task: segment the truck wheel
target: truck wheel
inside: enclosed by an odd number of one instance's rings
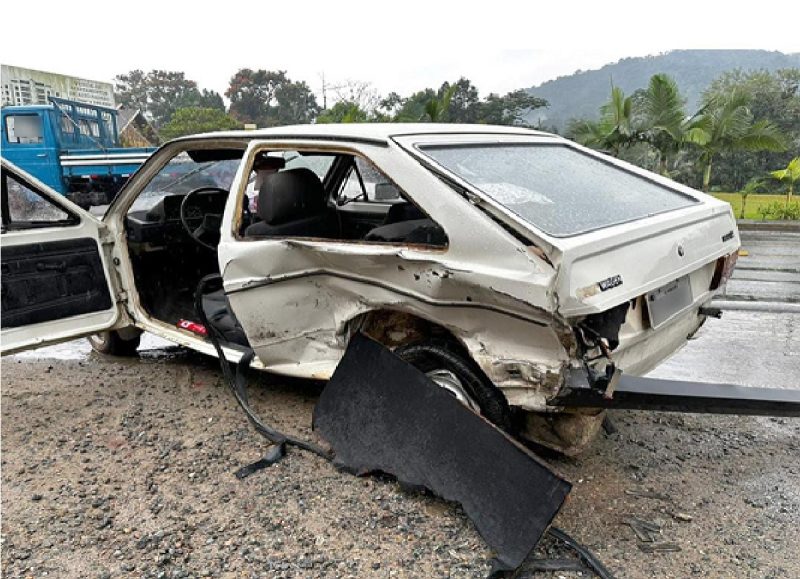
[[[485,375],[473,360],[460,352],[460,348],[448,341],[429,339],[399,347],[394,352],[397,356],[423,372],[435,383],[447,391],[463,404],[483,416],[501,429],[510,432],[512,428],[511,412],[504,396]]]
[[[93,349],[97,352],[105,355],[131,357],[137,355],[137,351],[140,341],[140,334],[130,339],[123,339],[117,331],[106,331],[87,337]]]

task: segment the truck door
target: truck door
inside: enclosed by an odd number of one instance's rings
[[[0,258],[2,273],[0,280],[0,353],[5,354],[62,341],[112,328],[121,320],[122,309],[116,298],[117,293],[110,282],[112,274],[100,238],[105,225],[34,178],[2,159],[0,210],[2,228],[0,232]]]
[[[11,108],[3,111],[2,122],[2,141],[3,157],[58,192],[65,193],[54,133],[50,125],[51,117],[46,109],[42,108],[37,109],[21,107],[19,109]]]

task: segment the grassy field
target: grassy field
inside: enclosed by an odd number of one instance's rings
[[[767,205],[776,201],[783,202],[786,195],[750,194],[747,199],[745,215],[745,219],[762,220],[762,215],[757,211],[760,207]],[[740,217],[741,205],[741,196],[737,193],[713,193],[713,196],[729,203],[733,206],[734,214],[737,219]]]

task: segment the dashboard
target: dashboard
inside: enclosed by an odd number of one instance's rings
[[[126,218],[127,238],[129,242],[142,243],[157,245],[166,245],[172,242],[193,242],[181,223],[181,206],[186,194],[169,194],[162,198],[150,208],[146,209],[130,211]],[[205,215],[210,214],[222,215],[228,196],[227,192],[214,190],[194,193],[185,209],[185,216],[190,227],[198,227],[202,222]]]

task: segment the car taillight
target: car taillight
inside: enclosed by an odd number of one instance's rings
[[[715,290],[725,284],[732,274],[738,257],[738,252],[735,252],[719,258],[716,263],[714,274],[710,286],[710,290]]]

